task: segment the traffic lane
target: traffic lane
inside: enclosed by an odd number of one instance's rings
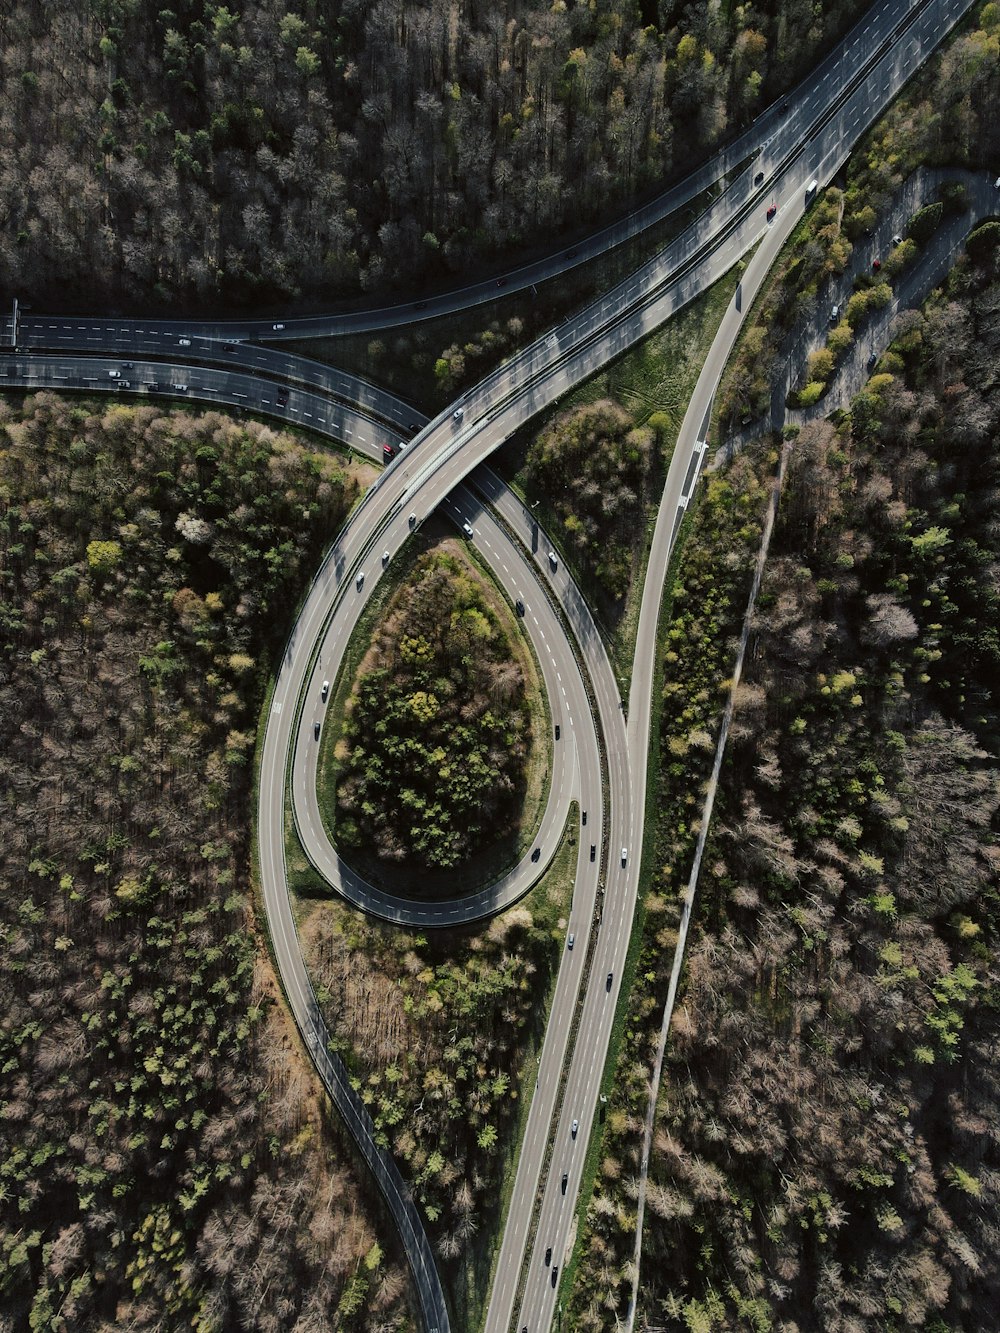
[[[360,618],[361,600],[348,598],[328,625],[309,684],[298,733],[293,791],[298,829],[309,859],[330,885],[360,908],[397,923],[423,927],[445,926],[491,914],[516,901],[541,877],[559,846],[568,802],[575,795],[599,815],[601,796],[596,736],[591,728],[581,727],[587,708],[587,694],[572,651],[564,644],[559,619],[532,578],[532,572],[516,546],[510,546],[490,515],[463,486],[455,494],[453,512],[458,525],[469,522],[477,542],[512,601],[522,596],[525,607],[523,622],[540,665],[560,740],[553,740],[552,784],[541,826],[531,848],[517,866],[485,890],[443,903],[422,903],[390,895],[368,884],[340,860],[326,833],[317,799],[318,738],[328,701],[323,699],[323,682],[328,680],[333,693],[346,648]],[[407,516],[402,515],[386,533],[383,553],[366,561],[366,591],[372,591],[410,530]],[[581,788],[574,776],[578,771],[577,747],[592,750],[582,768],[584,773],[597,769],[597,778]],[[304,626],[303,642],[309,642],[311,625]]]
[[[63,392],[114,393],[131,403],[153,397],[196,401],[265,414],[283,422],[314,430],[377,459],[386,445],[396,449],[406,439],[397,431],[369,418],[347,404],[329,399],[325,394],[294,387],[290,389],[236,370],[179,363],[168,364],[139,360],[125,364],[118,357],[7,352],[0,363],[0,385],[5,374],[8,387],[52,388]]]

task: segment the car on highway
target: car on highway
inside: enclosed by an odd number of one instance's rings
[[[560,724],[555,724],[555,739],[559,740],[561,736],[561,728]]]
[[[840,309],[839,304],[834,304],[831,309],[829,320],[831,324],[837,323],[840,315]]]
[[[535,847],[531,855],[531,861],[536,864],[540,858],[540,847]]]
[[[224,352],[229,353],[235,353],[237,349],[236,345],[232,343],[226,343],[223,348]]]
[[[498,288],[502,288],[506,286],[507,280],[506,278],[501,278],[496,281],[496,285]]]
[[[613,971],[608,971],[606,979],[606,990],[610,992],[613,982]]]
[[[191,339],[186,337],[180,337],[178,341],[180,346],[191,346]]]
[[[358,592],[363,588],[365,576],[364,571],[358,573],[356,580],[356,585]]]
[[[754,177],[754,185],[758,186],[762,184],[764,180],[764,171],[758,171]]]
[[[113,369],[108,371],[109,378],[117,379],[121,377],[121,373],[118,369]]]
[[[382,561],[383,565],[387,565],[390,559],[390,552],[387,547],[383,552],[382,557]]]
[[[330,688],[330,684],[329,680],[324,680],[321,689],[321,701],[326,702],[328,698]]]
[[[552,1269],[552,1274],[551,1279],[553,1288],[557,1285],[557,1281],[559,1269],[558,1265],[554,1265]]]
[[[575,943],[575,933],[571,932],[568,936],[567,941],[567,949],[572,950]]]
[[[574,1140],[577,1136],[579,1124],[577,1119],[572,1120],[571,1135]]]
[[[766,217],[769,224],[776,215],[777,209],[776,205],[773,204],[768,207]]]
[[[285,327],[284,323],[272,323],[272,331],[282,331]]]
[[[545,1257],[544,1261],[546,1266],[550,1265],[552,1252],[552,1246],[547,1246],[545,1253]]]
[[[596,845],[591,843],[590,850],[590,861],[593,862],[596,860]]]
[[[627,847],[623,846],[621,850],[621,863],[624,867],[627,863],[627,859],[628,851]]]
[[[523,617],[525,613],[525,605],[522,598],[517,598],[515,605],[516,612],[518,616]]]
[[[892,238],[891,242],[893,246],[897,246],[902,244],[903,238],[900,234],[895,234]]]
[[[416,523],[416,513],[410,513],[408,520],[408,524],[410,528],[415,527]]]
[[[877,257],[872,261],[872,270],[878,272],[881,268],[881,259]]]
[[[788,112],[790,103],[787,101],[783,101],[779,108],[779,115],[784,116]]]
[[[872,351],[867,360],[867,368],[869,372],[875,369],[878,361],[878,354],[874,351]]]
[[[320,722],[314,722],[314,739],[318,740],[320,736],[321,726]]]
[[[473,539],[474,533],[472,526],[467,520],[463,524],[463,531],[468,539]]]
[[[185,383],[179,383],[181,384],[172,385],[171,388],[176,392],[180,393],[184,393],[188,391],[188,385]]]
[[[553,551],[549,550],[548,553],[548,560],[550,567],[553,571],[557,569],[558,565],[558,559],[556,555]]]
[[[568,1181],[568,1172],[563,1172],[561,1182],[561,1190],[564,1195],[567,1189]]]
[[[459,421],[463,418],[464,414],[464,408],[460,405],[453,413],[453,420]]]
[[[283,388],[279,388],[276,395],[277,404],[282,407],[287,405],[289,397],[288,389]]]
[[[386,465],[394,459],[396,455],[396,450],[391,444],[387,443],[383,445],[383,461]]]
[[[122,369],[133,369],[135,364],[131,362],[122,362]]]

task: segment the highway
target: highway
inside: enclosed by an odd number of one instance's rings
[[[794,143],[778,134],[757,159],[766,179],[758,190],[747,172],[735,180],[698,223],[631,278],[503,366],[427,425],[355,510],[319,574],[326,614],[296,631],[313,635],[370,593],[382,551],[405,539],[411,513],[418,524],[510,434],[571,387],[651,331],[760,242],[742,285],[771,262],[804,206],[805,184],[814,177],[826,183],[846,157],[853,143],[968,6],[968,0],[929,0],[910,9],[911,23],[886,47],[904,5],[888,5],[808,83],[781,126],[794,128]],[[669,470],[648,569],[632,680],[627,731],[621,718],[604,736],[612,798],[605,816],[608,857],[602,923],[596,931],[580,1022],[585,1037],[574,1049],[561,1101],[558,1092],[576,992],[561,976],[539,1067],[539,1095],[533,1100],[486,1322],[486,1329],[549,1328],[558,1298],[558,1277],[542,1256],[552,1246],[551,1264],[563,1269],[574,1234],[574,1210],[617,998],[638,888],[656,621],[669,549],[696,476],[695,447],[704,414],[681,435]],[[264,894],[272,930],[285,900],[280,813],[284,774],[297,723],[289,670],[289,694],[276,697],[265,735],[259,818],[262,876],[272,883]],[[292,955],[302,965],[296,942],[275,938],[275,950],[293,1009],[308,1038],[314,1019],[307,979],[297,980]],[[723,344],[716,344],[705,383],[717,381]],[[418,1285],[433,1286],[416,1241]],[[734,337],[743,314],[734,307],[727,316],[727,335]],[[547,1171],[534,1233],[532,1219],[542,1171]],[[763,209],[773,199],[778,208],[776,223],[768,227]],[[194,366],[182,372],[193,382],[208,371]],[[432,1313],[443,1329],[447,1313]],[[289,951],[290,984],[282,956]]]

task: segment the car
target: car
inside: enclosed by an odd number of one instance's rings
[[[387,565],[390,559],[390,552],[387,547],[383,552],[382,557],[382,564]]]
[[[123,362],[122,365],[122,369],[134,369],[134,363],[130,362]]]
[[[779,110],[779,114],[783,116],[788,113],[789,107],[789,101],[785,101],[780,104]]]
[[[881,259],[876,257],[872,262],[872,270],[878,272],[881,268]]]
[[[118,382],[116,387],[119,389],[127,389],[131,388],[131,382],[128,380],[120,379]]]
[[[365,576],[363,571],[359,572],[356,578],[356,587],[359,592],[363,588]]]
[[[768,207],[766,216],[768,223],[770,223],[776,215],[777,209],[776,205],[773,204]]]
[[[610,992],[613,982],[613,971],[608,971],[606,979],[606,990]]]
[[[560,724],[555,724],[555,739],[559,740],[561,736],[561,728]]]
[[[840,312],[840,308],[838,304],[834,304],[831,309],[829,320],[831,324],[835,324],[839,320]]]
[[[516,614],[522,618],[525,614],[525,605],[522,599],[518,598],[515,604]]]
[[[108,371],[109,378],[117,379],[121,377],[121,373],[118,369],[113,369]]]
[[[427,305],[427,300],[420,300],[414,303],[414,310],[420,310],[425,309]]]
[[[869,356],[867,362],[867,369],[870,371],[874,370],[878,361],[878,354],[873,351]]]
[[[557,569],[558,565],[558,559],[555,553],[551,549],[548,553],[548,560],[550,567],[553,571]]]
[[[464,407],[460,406],[453,411],[453,420],[459,421],[463,418],[464,414]]]
[[[578,1119],[573,1119],[571,1127],[571,1135],[574,1140],[577,1137],[579,1125]]]
[[[754,177],[754,185],[758,186],[762,184],[764,180],[764,171],[758,171]]]
[[[621,863],[624,867],[627,863],[627,859],[628,851],[627,847],[623,846],[621,850]]]
[[[159,382],[155,381],[151,381],[146,383],[145,387],[151,391],[155,391],[159,389]]]
[[[328,698],[330,688],[330,684],[329,680],[324,680],[321,689],[321,701],[326,702]]]
[[[383,445],[383,460],[386,465],[393,460],[396,455],[396,450],[391,444],[387,443]]]
[[[531,861],[536,864],[540,858],[540,848],[536,847],[533,851],[531,855]]]
[[[891,242],[893,246],[897,246],[903,243],[903,237],[899,234],[895,234],[892,238]]]
[[[285,327],[284,323],[272,323],[272,331],[282,331]]]
[[[186,337],[180,337],[178,341],[180,346],[191,346],[191,339]]]
[[[318,740],[320,737],[321,725],[318,721],[314,723],[314,739]]]
[[[502,288],[506,286],[507,280],[506,278],[501,278],[496,281],[496,285],[498,288]]]
[[[182,383],[171,386],[176,392],[183,393],[188,391],[188,385],[185,383]]]
[[[561,1190],[564,1195],[567,1189],[568,1181],[568,1173],[564,1172],[562,1175],[561,1186]]]
[[[572,950],[575,943],[575,933],[571,932],[568,936],[567,941],[567,949]]]
[[[237,349],[236,345],[232,343],[226,343],[223,348],[224,352],[229,353],[236,353]]]
[[[472,539],[474,535],[474,532],[471,524],[467,520],[463,524],[463,531],[468,539]]]
[[[416,524],[416,517],[415,513],[411,513],[408,518],[408,523],[410,528],[413,528]]]
[[[551,1263],[552,1246],[547,1246],[545,1253],[545,1265],[547,1266]]]
[[[587,821],[587,811],[583,810],[581,814],[581,824],[586,827]]]
[[[593,862],[596,860],[596,845],[591,843],[590,850],[590,861]]]
[[[557,1281],[559,1269],[558,1265],[554,1265],[552,1269],[552,1274],[551,1279],[553,1288],[557,1285]]]

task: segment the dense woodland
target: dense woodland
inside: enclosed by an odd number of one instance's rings
[[[357,492],[337,463],[261,426],[145,408],[99,407],[38,395],[19,408],[0,404],[0,1138],[0,1330],[66,1330],[386,1330],[410,1327],[405,1270],[382,1255],[359,1183],[331,1135],[313,1076],[292,1038],[251,912],[249,874],[253,752],[269,652],[281,641],[287,609]]]
[[[603,603],[621,605],[642,552],[645,538],[645,517],[653,492],[662,416],[655,414],[648,426],[636,427],[628,411],[608,399],[565,411],[533,440],[527,454],[525,477],[528,493],[542,499],[556,520],[554,527],[582,574],[590,591]]]
[[[394,1151],[433,1240],[452,1301],[455,1329],[478,1328],[477,1306],[486,1295],[499,1229],[498,1198],[511,1160],[524,1086],[534,1083],[534,1053],[544,1034],[545,1002],[562,950],[577,848],[572,834],[555,867],[525,900],[480,928],[415,935],[385,927],[335,902],[318,905],[302,927],[303,946],[330,1029],[380,1133]]]
[[[708,149],[802,73],[864,7],[860,0],[819,7],[804,0],[763,0],[754,6],[682,6],[678,0],[545,1],[347,0],[332,6],[309,0],[177,0],[168,8],[156,0],[2,0],[0,27],[0,288],[38,302],[230,306],[322,298],[448,278],[476,259],[539,242],[617,207],[702,158]]]
[[[985,1329],[995,1327],[1000,1201],[1000,1084],[997,1073],[1000,900],[1000,643],[996,634],[1000,607],[1000,276],[996,229],[987,226],[944,292],[904,319],[896,342],[842,422],[811,425],[794,441],[716,817],[699,888],[699,934],[689,951],[685,993],[671,1032],[651,1167],[643,1273],[643,1316],[649,1328]],[[624,1308],[634,1163],[647,1090],[641,1064],[625,1062],[591,1216],[576,1327],[606,1328],[610,1310]],[[694,580],[682,569],[677,636],[667,662],[667,698],[685,696],[686,668],[703,657],[719,602],[706,594],[695,547]],[[691,756],[684,773],[666,771],[663,889],[688,865]],[[640,1062],[659,1019],[656,982],[635,997],[627,1050]],[[673,915],[663,894],[647,904],[647,961],[671,941]],[[687,693],[688,712],[666,709],[673,739],[698,722],[698,694]],[[701,535],[723,538],[710,502]],[[687,742],[707,755],[711,741],[687,731]]]
[[[532,737],[531,715],[521,666],[500,617],[498,605],[477,573],[454,555],[442,550],[424,557],[396,595],[358,672],[337,748],[337,839],[346,848],[364,848],[386,862],[450,870],[510,831],[520,814]]]

